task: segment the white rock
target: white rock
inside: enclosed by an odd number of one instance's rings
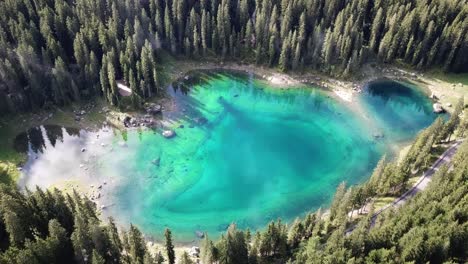
[[[176,134],[174,131],[170,130],[166,130],[162,132],[162,135],[166,138],[171,138],[175,136]]]
[[[436,103],[434,104],[433,105],[433,111],[436,113],[443,113],[444,111],[444,110],[441,104],[440,103]]]

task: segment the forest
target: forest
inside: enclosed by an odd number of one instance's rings
[[[441,117],[432,125],[420,133],[403,161],[399,163],[387,162],[384,157],[378,164],[369,180],[361,185],[346,187],[344,183],[338,187],[329,212],[318,210],[288,225],[279,220],[271,222],[265,229],[256,232],[238,230],[234,222],[219,240],[213,242],[206,233],[201,243],[200,261],[205,264],[320,263],[462,263],[468,261],[468,185],[468,141],[463,142],[452,161],[452,168],[445,166],[438,170],[427,190],[417,195],[401,208],[386,211],[374,219],[372,211],[357,220],[349,212],[360,208],[375,197],[388,194],[397,195],[405,191],[410,176],[416,171],[425,170],[429,165],[431,153],[438,144],[447,142],[455,137],[464,137],[468,128],[468,118],[461,115],[465,101],[460,100],[453,115],[445,122]],[[0,263],[145,263],[175,263],[175,254],[171,231],[166,229],[164,235],[165,252],[153,252],[147,246],[142,232],[132,225],[126,230],[119,230],[111,218],[107,223],[102,223],[95,203],[75,192],[67,195],[56,189],[45,191],[41,190],[21,192],[10,186],[0,185]],[[185,252],[176,263],[189,264],[194,262]]]
[[[198,60],[207,57],[275,67],[284,71],[312,69],[339,76],[349,76],[363,64],[370,61],[385,63],[404,63],[420,69],[439,67],[452,72],[466,71],[468,67],[468,5],[466,0],[355,0],[200,0],[146,0],[75,0],[3,0],[0,4],[0,114],[20,112],[65,105],[98,96],[115,106],[121,106],[121,97],[118,92],[117,82],[125,83],[132,91],[132,104],[138,108],[146,98],[160,94],[163,89],[161,75],[165,66],[159,61],[163,51],[177,57]]]

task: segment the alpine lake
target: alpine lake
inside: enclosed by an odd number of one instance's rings
[[[93,190],[98,207],[103,208],[103,216],[112,216],[121,224],[133,223],[146,234],[161,240],[165,227],[171,228],[175,241],[181,243],[193,241],[203,232],[208,232],[211,238],[218,237],[230,223],[236,223],[239,228],[261,229],[270,221],[278,219],[289,222],[321,207],[327,209],[338,185],[344,181],[349,185],[362,183],[370,176],[376,164],[383,155],[394,157],[401,147],[409,143],[419,131],[431,124],[437,116],[432,111],[432,103],[426,94],[419,89],[408,84],[385,79],[368,83],[361,94],[356,95],[354,106],[341,101],[325,90],[311,86],[291,87],[284,89],[269,86],[267,82],[250,74],[222,71],[210,72],[202,71],[191,74],[191,79],[170,86],[167,91],[177,110],[163,111],[161,119],[177,134],[169,139],[162,136],[162,129],[136,129],[124,131],[105,127],[95,132],[52,126],[34,128],[18,136],[17,141],[18,148],[28,152],[29,158],[19,182],[20,187],[33,188],[37,185],[44,188],[56,186],[63,182]]]

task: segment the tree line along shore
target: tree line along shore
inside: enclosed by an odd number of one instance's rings
[[[115,106],[130,105],[140,107],[145,99],[161,93],[165,65],[161,62],[164,51],[178,57],[196,59],[210,57],[225,61],[232,60],[296,71],[312,69],[336,76],[349,76],[358,71],[361,65],[372,60],[385,63],[402,62],[422,70],[435,66],[454,72],[466,70],[468,63],[467,6],[466,1],[380,1],[362,0],[356,1],[268,0],[225,0],[221,1],[157,0],[146,1],[88,0],[70,1],[20,0],[0,2],[0,44],[3,48],[0,53],[0,113],[28,111],[55,105],[61,106],[98,96]],[[128,100],[119,94],[119,84],[124,85],[132,92]]]

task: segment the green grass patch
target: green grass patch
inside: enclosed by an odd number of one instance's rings
[[[378,197],[374,200],[373,207],[374,205],[374,210],[376,211],[393,202],[396,198],[397,197],[391,196],[384,196],[382,197]]]
[[[18,126],[14,127],[10,125],[16,122],[20,127],[23,122],[16,118],[11,122],[5,123],[3,121],[0,130],[0,183],[11,185],[18,179],[20,174],[17,167],[26,162],[27,158],[26,154],[17,152],[14,148],[14,140],[16,136],[19,132]]]
[[[468,85],[468,73],[446,73],[439,69],[435,70],[433,70],[426,73],[433,77],[450,83],[455,84],[462,83],[460,84]]]
[[[408,179],[408,185],[407,183],[408,189],[412,188],[413,185],[416,184],[420,177],[420,175],[419,175],[412,177]]]

